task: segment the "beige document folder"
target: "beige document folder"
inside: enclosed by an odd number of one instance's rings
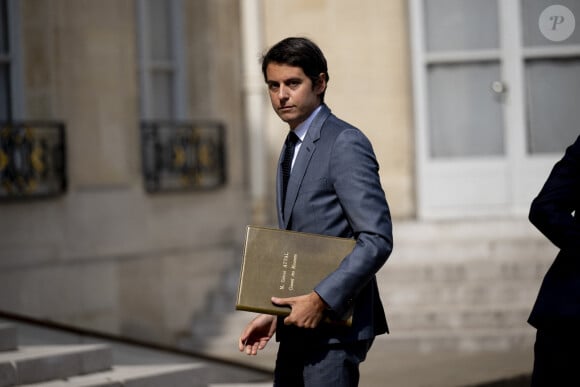
[[[284,298],[302,295],[310,293],[318,283],[337,268],[344,257],[351,252],[355,244],[355,239],[341,238],[262,227],[248,226],[243,254],[236,305],[236,309],[254,312],[277,315],[286,315],[290,313],[290,308],[272,304],[271,300],[272,296]]]

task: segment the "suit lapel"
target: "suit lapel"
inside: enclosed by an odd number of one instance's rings
[[[321,109],[311,124],[302,144],[294,164],[287,188],[286,197],[283,214],[278,214],[283,216],[284,228],[287,228],[294,205],[303,179],[311,159],[316,149],[316,143],[320,137],[321,127],[330,114],[330,109],[324,104]],[[281,180],[281,172],[279,166],[278,180]],[[281,192],[281,183],[278,183],[278,192]],[[279,202],[282,195],[277,195]]]

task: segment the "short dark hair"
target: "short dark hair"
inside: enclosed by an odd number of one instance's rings
[[[261,58],[262,66],[262,70],[265,81],[267,81],[266,71],[269,64],[274,63],[283,64],[296,67],[300,67],[303,71],[311,80],[314,88],[322,72],[325,76],[326,83],[329,79],[326,59],[320,48],[313,42],[307,38],[299,37],[289,37],[282,40],[270,48]],[[323,103],[325,91],[320,94]]]

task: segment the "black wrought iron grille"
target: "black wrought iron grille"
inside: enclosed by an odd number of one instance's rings
[[[55,122],[0,122],[0,200],[19,198],[28,198],[58,195],[64,193],[67,187],[66,160],[65,124]]]
[[[141,124],[142,140],[142,159],[145,187],[148,192],[178,191],[216,188],[224,184],[226,179],[224,145],[224,129],[222,124],[213,122],[197,123],[187,122],[183,123],[169,122],[145,122]]]

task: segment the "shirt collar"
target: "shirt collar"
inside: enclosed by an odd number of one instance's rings
[[[300,124],[294,129],[294,133],[297,135],[300,140],[302,143],[304,139],[312,122],[322,107],[322,103],[313,111],[307,119]]]

